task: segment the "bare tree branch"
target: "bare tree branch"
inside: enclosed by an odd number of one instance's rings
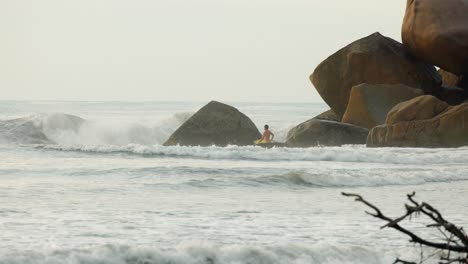
[[[398,258],[392,263],[395,264],[399,264],[397,263],[408,264],[418,264],[414,262],[410,262],[403,260],[402,260]]]
[[[429,258],[440,252],[446,253],[446,256],[440,259],[443,264],[457,263],[468,264],[468,236],[461,227],[458,227],[445,219],[439,211],[429,204],[424,202],[420,203],[414,199],[415,193],[408,194],[407,197],[411,204],[405,204],[406,212],[401,216],[396,218],[388,217],[376,206],[364,199],[361,195],[342,192],[343,196],[356,198],[355,201],[362,203],[373,210],[373,212],[365,212],[368,214],[376,218],[383,220],[387,222],[381,229],[390,227],[410,237],[410,242],[440,250],[435,253],[430,255]],[[410,220],[414,216],[422,215],[420,214],[427,216],[433,223],[426,226],[427,227],[436,227],[442,234],[444,236],[445,242],[438,242],[423,238],[417,235],[413,232],[402,226],[401,222],[406,219]],[[458,256],[465,253],[465,257],[450,258],[451,252],[455,252]],[[409,262],[398,259],[393,263],[417,264],[413,262]],[[421,252],[420,263],[425,262],[428,258],[424,259],[423,251]]]

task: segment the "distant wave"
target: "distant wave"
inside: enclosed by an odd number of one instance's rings
[[[383,250],[379,252],[373,250],[379,250],[353,246],[344,246],[340,247],[327,245],[319,245],[310,247],[294,245],[263,247],[247,246],[218,246],[200,242],[183,243],[173,250],[163,250],[123,246],[107,246],[91,249],[69,250],[58,250],[45,253],[27,252],[16,252],[0,256],[0,263],[19,264],[55,264],[59,263],[70,264],[113,264],[117,263],[124,264],[239,264],[247,263],[264,264],[302,264],[309,263],[332,264],[362,264],[391,263],[395,258]]]
[[[78,170],[39,168],[15,171],[0,168],[0,175],[9,175],[13,173],[36,176],[44,175],[89,176],[107,177],[114,180],[118,178],[126,182],[130,181],[148,188],[166,188],[173,189],[196,188],[267,188],[271,187],[304,188],[328,188],[407,185],[464,181],[468,181],[467,148],[440,150],[435,151],[422,149],[414,149],[414,154],[409,149],[368,149],[362,146],[347,146],[340,148],[325,148],[291,149],[286,148],[268,149],[257,147],[168,147],[156,146],[152,147],[131,145],[123,147],[109,146],[80,146],[32,145],[36,148],[47,151],[77,151],[87,155],[142,155],[150,159],[154,157],[157,161],[152,166],[138,167],[88,168],[82,168]],[[185,162],[189,165],[175,161],[177,165],[168,166],[160,162],[164,158],[175,159],[201,159],[206,161],[203,166],[193,166],[193,161]],[[257,161],[242,163],[242,166],[236,165],[238,160]],[[137,175],[130,178],[127,175]]]
[[[468,181],[468,176],[456,170],[452,172],[448,171],[443,175],[433,174],[421,169],[411,170],[405,173],[401,171],[395,171],[389,172],[388,169],[376,170],[372,173],[368,170],[364,169],[363,171],[355,173],[345,173],[337,171],[333,171],[327,174],[322,171],[317,172],[305,171],[288,172],[282,175],[262,177],[254,180],[260,183],[267,184],[273,184],[271,183],[315,187],[357,187],[380,186],[403,185],[415,185],[438,182]]]
[[[402,164],[468,164],[468,147],[453,149],[423,149],[391,148],[367,148],[362,145],[354,145],[339,147],[286,148],[274,148],[270,149],[254,146],[241,147],[237,146],[219,147],[215,146],[207,147],[195,147],[175,146],[167,147],[159,145],[147,146],[148,145],[131,144],[122,146],[114,145],[68,145],[34,144],[28,145],[38,149],[62,151],[73,151],[102,154],[123,153],[134,155],[140,155],[164,157],[181,157],[199,159],[213,159],[273,161],[323,161],[365,163]]]
[[[216,188],[257,187],[261,188],[270,187],[313,188],[335,188],[389,186],[400,185],[404,186],[413,185],[418,185],[439,182],[445,182],[468,181],[468,175],[456,170],[446,172],[442,175],[437,175],[421,169],[414,169],[407,172],[397,171],[389,172],[383,169],[375,172],[371,175],[365,168],[362,172],[352,173],[345,173],[335,170],[313,172],[309,170],[305,171],[291,171],[278,174],[271,173],[270,175],[261,176],[252,174],[243,176],[240,172],[232,172],[225,173],[220,171],[215,175],[195,175],[189,179],[178,178],[178,182],[164,181],[145,184],[147,188],[153,186],[157,188],[164,187],[175,189],[182,189],[186,187],[205,188]]]
[[[177,113],[165,120],[156,124],[144,124],[134,123],[124,124],[109,120],[103,120],[95,121],[85,120],[77,116],[61,113],[38,114],[16,119],[0,121],[0,140],[12,143],[29,144],[50,144],[73,145],[81,144],[90,145],[116,145],[139,144],[146,145],[161,144],[169,137],[171,133],[191,116],[191,113]]]

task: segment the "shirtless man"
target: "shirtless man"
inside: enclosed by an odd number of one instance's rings
[[[269,126],[267,125],[265,125],[264,128],[264,132],[261,139],[260,138],[259,142],[264,143],[268,143],[272,142],[274,138],[274,134],[269,130]]]

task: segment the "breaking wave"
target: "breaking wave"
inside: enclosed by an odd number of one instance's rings
[[[161,144],[168,138],[173,131],[190,117],[192,113],[176,113],[172,117],[157,123],[151,124],[124,123],[108,120],[91,121],[83,119],[77,116],[61,113],[52,113],[50,114],[37,114],[22,118],[0,121],[0,137],[3,141],[24,144],[50,144],[73,145],[81,144],[88,145],[117,145],[140,144],[144,145]]]
[[[285,161],[310,161],[368,163],[401,164],[464,164],[468,163],[468,148],[432,149],[400,148],[367,148],[363,145],[352,145],[340,147],[285,148],[281,147],[269,149],[255,146],[242,147],[238,146],[219,147],[215,146],[207,147],[197,147],[171,146],[130,144],[121,146],[117,145],[67,145],[45,144],[34,144],[29,146],[39,149],[63,151],[73,151],[102,154],[123,153],[134,155],[138,155],[164,157],[180,157],[200,159],[229,160]]]
[[[224,246],[206,245],[202,242],[197,244],[191,243],[183,243],[173,250],[163,250],[122,246],[106,246],[92,249],[70,250],[57,250],[46,253],[22,252],[0,256],[0,263],[19,264],[56,264],[60,263],[81,264],[117,264],[233,264],[249,263],[254,264],[304,264],[309,263],[332,264],[366,264],[391,263],[395,257],[384,251],[378,252],[361,247],[353,246],[345,246],[341,247],[322,245],[310,247],[295,245],[263,247],[245,246]]]

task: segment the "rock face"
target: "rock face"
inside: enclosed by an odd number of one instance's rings
[[[407,6],[402,28],[402,38],[404,47],[415,56],[427,62],[440,67],[453,73],[458,75],[462,75],[468,72],[468,0],[407,0]]]
[[[372,147],[457,147],[468,145],[468,124],[468,107],[468,103],[464,103],[456,106],[450,106],[446,103],[432,96],[421,96],[395,106],[388,115],[386,125],[374,127],[370,132],[367,141],[367,146]]]
[[[468,99],[468,92],[463,89],[458,87],[448,86],[442,86],[440,90],[436,93],[432,94],[435,96],[439,99],[446,102],[451,105],[457,105],[463,102],[467,99]]]
[[[442,69],[439,69],[438,72],[441,77],[442,81],[442,85],[445,86],[453,87],[457,87],[460,85],[462,77],[449,72]]]
[[[464,90],[468,90],[468,74],[461,76],[460,82],[459,83],[459,87],[463,88]]]
[[[421,96],[411,100],[401,103],[394,107],[387,115],[386,124],[395,124],[399,122],[406,121],[413,121],[430,119],[438,115],[446,110],[449,106],[448,104],[440,100],[433,96]]]
[[[233,145],[252,145],[253,141],[261,137],[261,135],[254,123],[245,115],[233,107],[216,101],[211,101],[197,112],[172,134],[168,140],[163,144],[166,146],[176,145],[189,146],[207,146],[216,145],[220,146]]]
[[[388,113],[393,107],[399,103],[406,101],[419,96],[423,95],[423,90],[413,88],[403,85],[383,85],[361,84],[352,88],[348,105],[345,113],[341,122],[352,124],[370,129],[378,125],[384,124]]]
[[[313,119],[325,120],[332,121],[340,122],[340,117],[331,109],[329,110],[324,112],[314,117]]]
[[[308,147],[320,145],[329,146],[339,146],[347,144],[365,144],[368,133],[367,129],[348,124],[331,121],[315,119],[311,119],[290,130],[288,134],[286,144],[290,147]]]
[[[468,97],[468,86],[465,80],[467,79],[462,77],[464,76],[459,76],[439,68],[438,72],[442,79],[442,87],[435,93],[433,95],[442,100],[452,105],[457,105],[465,101]]]
[[[332,55],[324,61],[318,66],[310,77],[312,82],[321,96],[330,107],[341,117],[345,112],[352,87],[363,83],[376,84],[404,84],[411,87],[423,89],[427,93],[431,93],[438,89],[441,82],[440,77],[434,67],[421,62],[407,55],[401,44],[392,39],[383,36],[378,33],[374,34],[354,42]]]

